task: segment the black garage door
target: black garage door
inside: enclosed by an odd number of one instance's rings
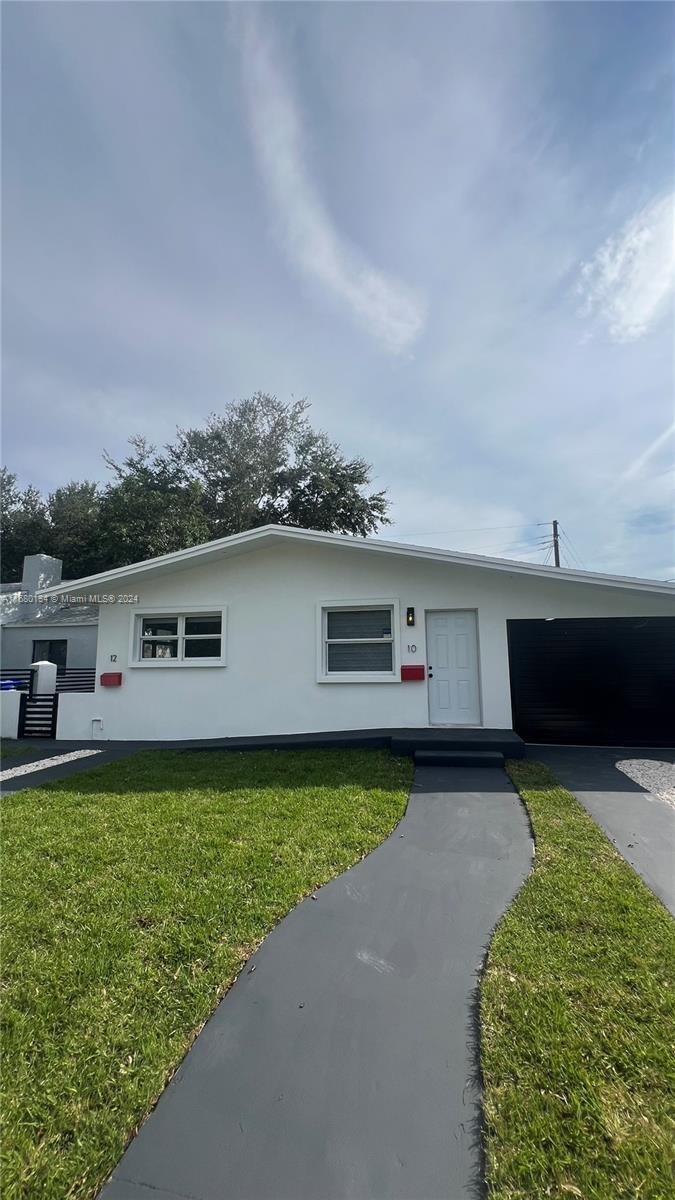
[[[507,622],[514,729],[527,741],[607,745],[675,746],[675,617],[536,620],[511,620]]]

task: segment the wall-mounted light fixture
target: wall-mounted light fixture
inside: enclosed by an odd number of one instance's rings
[[[415,611],[414,607],[407,607],[406,614],[406,626],[411,627],[415,625]]]

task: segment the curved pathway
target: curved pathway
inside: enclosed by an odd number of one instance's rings
[[[175,1196],[199,1200],[455,1200],[482,1195],[480,1140],[480,1090],[477,1077],[476,986],[491,931],[530,870],[532,847],[526,814],[503,770],[417,768],[406,816],[389,838],[368,857],[298,906],[272,931],[217,1008],[102,1192],[102,1200],[169,1200]]]

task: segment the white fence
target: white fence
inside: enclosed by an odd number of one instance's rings
[[[0,691],[0,733],[3,738],[16,738],[18,730],[19,709],[21,693],[15,690]]]
[[[106,736],[101,716],[98,712],[95,695],[91,693],[64,692],[59,694],[59,700],[56,736],[58,740],[86,741],[91,740],[105,740]],[[0,692],[0,731],[2,738],[17,738],[21,692],[14,690]]]

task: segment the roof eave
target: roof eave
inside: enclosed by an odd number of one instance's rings
[[[278,525],[268,525],[176,552],[115,569],[68,583],[69,594],[74,595],[101,585],[152,571],[156,568],[187,565],[190,561],[215,555],[221,550],[231,550],[263,540],[273,541],[278,538],[348,548],[358,548],[373,552],[425,559],[451,565],[474,567],[550,579],[556,582],[578,582],[610,587],[654,592],[675,597],[675,586],[662,581],[612,575],[532,564],[510,559],[501,559],[403,543],[302,529]],[[63,584],[42,590],[39,594],[45,597],[63,594]]]

